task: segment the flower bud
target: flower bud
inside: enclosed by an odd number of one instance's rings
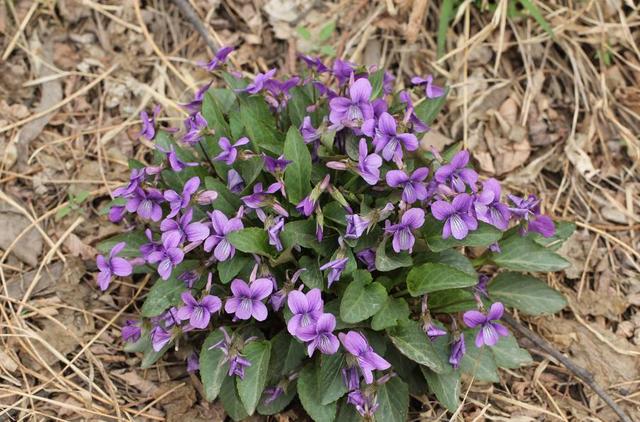
[[[212,203],[217,199],[218,195],[217,191],[211,190],[206,190],[199,193],[196,198],[196,202],[200,205],[208,205]]]

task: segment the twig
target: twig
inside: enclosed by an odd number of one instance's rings
[[[198,15],[195,11],[191,6],[187,0],[172,0],[180,10],[187,20],[193,25],[196,30],[204,40],[209,48],[214,55],[220,47],[218,43],[212,38],[206,29],[204,24]]]
[[[545,340],[513,318],[512,315],[504,314],[502,319],[506,322],[515,330],[526,337],[543,350],[558,360],[578,378],[591,388],[618,416],[622,422],[633,422],[630,418],[595,380],[592,373],[573,362],[570,358],[566,357]]]

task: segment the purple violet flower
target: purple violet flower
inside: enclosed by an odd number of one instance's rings
[[[432,322],[430,321],[428,323],[423,324],[423,329],[431,341],[434,341],[439,337],[443,336],[447,334],[447,331],[439,327]]]
[[[243,229],[244,226],[240,218],[236,217],[229,219],[219,210],[215,210],[209,214],[212,225],[212,231],[210,236],[205,240],[204,247],[205,252],[209,252],[215,248],[214,255],[217,260],[222,262],[233,257],[235,253],[235,247],[228,241],[226,237],[229,233]]]
[[[235,193],[239,193],[245,188],[245,183],[240,174],[234,169],[230,169],[227,175],[227,186],[230,192]]]
[[[183,250],[179,248],[179,239],[175,235],[164,240],[162,244],[162,249],[157,251],[152,252],[149,254],[147,259],[149,263],[159,263],[157,271],[163,280],[167,280],[170,276],[175,266],[182,262],[184,258],[184,254]]]
[[[310,116],[305,116],[301,125],[300,130],[302,136],[305,143],[310,143],[320,138],[320,134],[319,134],[317,129],[313,127]]]
[[[198,166],[199,164],[195,162],[185,162],[180,159],[177,154],[173,145],[171,145],[169,150],[165,150],[162,146],[156,145],[156,149],[165,154],[169,163],[170,167],[173,171],[178,172],[182,171],[184,168]]]
[[[188,207],[191,200],[191,196],[197,191],[200,185],[200,180],[198,176],[195,176],[186,181],[183,188],[182,194],[179,194],[173,190],[166,190],[163,196],[166,201],[169,202],[170,212],[167,216],[167,218],[171,218],[178,214],[179,211]]]
[[[386,233],[393,234],[392,246],[394,251],[398,253],[406,249],[411,254],[415,242],[415,238],[412,231],[420,228],[424,224],[425,216],[424,211],[419,208],[413,208],[406,211],[401,218],[399,223],[392,225],[387,221],[387,225],[385,228]]]
[[[344,385],[346,386],[348,391],[352,391],[358,389],[360,385],[360,376],[357,367],[345,367],[341,369],[342,377]]]
[[[343,346],[355,359],[360,370],[367,384],[373,383],[373,370],[385,370],[391,367],[390,363],[376,353],[368,343],[364,335],[356,331],[349,331],[347,334],[339,333],[339,339]]]
[[[308,195],[295,206],[296,210],[305,217],[309,217],[314,211],[318,202],[310,197],[312,195]]]
[[[314,288],[305,294],[300,291],[296,290],[291,291],[288,295],[287,302],[289,309],[293,315],[287,324],[287,328],[290,334],[295,336],[297,331],[308,326],[315,324],[322,313],[323,309],[323,301],[321,296],[321,292],[318,288]]]
[[[116,188],[111,195],[115,198],[120,197],[126,197],[130,195],[139,188],[140,188],[140,184],[144,181],[147,175],[145,169],[135,169],[135,168],[131,170],[130,177],[129,185]]]
[[[191,223],[193,215],[193,211],[190,207],[177,221],[168,217],[162,221],[160,225],[160,229],[162,232],[162,240],[164,241],[170,237],[176,237],[177,243],[180,244],[186,240],[190,242],[200,242],[205,240],[209,235],[209,229],[205,224],[197,222]]]
[[[189,270],[191,271],[186,271],[181,274],[177,277],[177,279],[183,282],[187,288],[191,289],[194,285],[199,279],[200,278],[200,274],[193,270]]]
[[[196,202],[200,205],[204,206],[206,205],[210,205],[218,198],[218,194],[216,191],[212,190],[204,190],[206,191],[202,191],[197,195],[196,200]]]
[[[339,59],[334,61],[332,72],[338,81],[340,85],[344,84],[351,77],[354,72],[356,65],[350,62]]]
[[[416,169],[410,176],[404,170],[392,170],[386,173],[386,178],[387,184],[392,187],[403,187],[402,200],[410,205],[419,200],[421,201],[427,199],[428,193],[424,181],[428,175],[429,171],[428,167],[423,167]]]
[[[278,252],[280,252],[284,249],[280,238],[280,234],[284,229],[285,219],[281,216],[277,216],[274,218],[268,218],[265,224],[265,228],[267,231],[269,242],[269,244],[275,247]]]
[[[368,391],[354,390],[349,393],[347,397],[347,403],[352,404],[356,409],[361,416],[367,420],[372,420],[379,406],[376,395],[374,392],[367,390]]]
[[[483,183],[483,189],[476,197],[474,202],[475,214],[479,220],[492,225],[503,231],[508,229],[511,213],[506,205],[500,202],[501,190],[500,184],[496,179],[490,178]]]
[[[393,160],[397,162],[401,162],[403,155],[403,148],[408,151],[415,151],[418,147],[419,143],[415,135],[411,133],[398,134],[396,121],[388,112],[383,112],[378,120],[373,142],[376,153],[380,153],[383,159],[387,161]]]
[[[193,373],[200,369],[198,354],[196,352],[192,352],[187,358],[187,372],[189,373]]]
[[[226,46],[221,48],[217,51],[212,59],[206,64],[202,67],[210,72],[214,71],[216,69],[221,65],[225,63],[227,59],[229,54],[234,51],[235,48],[230,46]]]
[[[218,297],[211,295],[206,295],[198,302],[189,291],[182,292],[181,299],[185,305],[179,308],[176,315],[179,320],[189,320],[190,325],[199,329],[203,329],[207,327],[209,323],[212,314],[220,310],[222,305],[221,301]]]
[[[144,110],[140,112],[140,116],[142,123],[142,127],[140,132],[138,136],[141,136],[149,140],[154,140],[156,132],[155,125],[155,121],[161,110],[159,105],[156,105],[154,108],[151,116]]]
[[[225,361],[229,363],[229,367],[228,376],[237,376],[242,380],[244,376],[244,368],[251,366],[251,362],[242,355],[234,341],[223,327],[219,327],[223,333],[224,337],[221,341],[209,347],[209,350],[216,348],[220,349],[225,355]]]
[[[371,248],[367,248],[360,251],[356,253],[356,257],[364,264],[367,266],[367,271],[372,271],[376,269],[375,263],[376,255],[375,250]]]
[[[364,121],[374,118],[374,113],[373,108],[370,102],[372,87],[370,83],[365,77],[352,83],[349,89],[350,98],[342,97],[337,97],[330,100],[330,114],[329,119],[336,127],[342,127],[359,128]]]
[[[463,318],[466,325],[470,328],[480,327],[475,339],[475,345],[479,348],[486,344],[488,346],[494,346],[499,340],[499,336],[509,336],[509,330],[501,324],[497,322],[502,316],[504,312],[504,308],[503,304],[499,302],[494,302],[486,315],[476,310],[471,310],[464,313]]]
[[[150,333],[153,351],[157,352],[161,351],[170,341],[172,336],[171,333],[159,326],[155,326]]]
[[[260,278],[255,280],[249,285],[241,279],[235,279],[231,285],[232,297],[227,299],[225,306],[225,311],[230,314],[235,314],[235,317],[241,320],[247,320],[252,317],[258,321],[264,321],[267,317],[268,311],[265,305],[262,301],[270,295],[273,289],[273,281],[267,278]]]
[[[299,328],[296,332],[296,336],[301,340],[308,343],[307,348],[308,355],[311,357],[316,349],[320,350],[321,353],[330,355],[336,353],[339,347],[339,342],[337,337],[333,334],[336,324],[336,320],[334,315],[328,313],[324,313],[318,317],[316,323],[303,328]]]
[[[404,124],[411,124],[415,132],[425,132],[429,130],[429,126],[424,123],[415,113],[414,107],[409,91],[402,91],[399,95],[400,101],[405,104],[405,112],[403,120]]]
[[[344,258],[339,258],[328,262],[321,266],[320,269],[322,271],[329,269],[330,271],[328,277],[328,287],[330,288],[335,281],[339,280],[342,273],[346,267],[348,260],[347,256]]]
[[[380,168],[382,164],[382,158],[376,153],[368,154],[368,150],[367,141],[362,137],[359,142],[359,154],[357,167],[360,175],[369,185],[375,185],[378,183],[380,176]]]
[[[274,158],[269,156],[265,154],[263,157],[264,164],[267,171],[273,174],[279,174],[283,173],[286,168],[292,161],[284,158],[284,155],[279,156],[278,158]]]
[[[508,195],[509,200],[516,206],[509,208],[509,209],[515,216],[525,221],[526,225],[523,228],[522,233],[525,234],[529,231],[533,231],[538,233],[545,237],[552,237],[555,233],[555,226],[551,218],[540,213],[540,200],[534,195],[530,195],[526,198],[521,198],[514,195]]]
[[[418,76],[412,78],[411,81],[414,85],[426,85],[425,91],[427,98],[432,99],[438,98],[443,96],[445,92],[443,88],[433,83],[433,76],[429,74],[426,78],[416,77]]]
[[[122,327],[121,332],[122,337],[125,342],[135,342],[139,340],[141,336],[141,329],[139,321],[131,320],[127,320],[124,326]]]
[[[206,120],[198,110],[197,112],[189,116],[184,122],[186,132],[182,139],[183,142],[191,146],[196,144],[201,141],[203,131],[209,126]]]
[[[468,150],[462,150],[455,154],[450,163],[441,166],[435,173],[435,180],[440,183],[448,183],[456,192],[465,192],[467,186],[474,190],[479,175],[472,169],[466,167],[470,158]]]
[[[262,402],[266,405],[268,405],[276,400],[283,395],[285,391],[283,387],[279,385],[275,386],[265,388],[263,393],[265,397]]]
[[[112,275],[115,275],[123,277],[131,275],[133,269],[131,264],[126,259],[115,256],[119,253],[126,247],[126,242],[119,242],[113,246],[109,254],[108,258],[106,258],[102,255],[98,255],[96,261],[97,266],[100,271],[97,278],[100,290],[105,291],[108,287],[111,281]]]
[[[371,223],[371,219],[367,216],[363,217],[357,214],[347,214],[346,217],[347,225],[346,229],[345,238],[350,238],[355,239],[360,238],[365,231]]]
[[[200,110],[203,99],[205,94],[208,90],[213,82],[212,81],[200,87],[196,92],[192,101],[186,104],[181,104],[185,109],[191,113],[194,113]]]
[[[463,357],[466,352],[466,348],[465,343],[464,334],[460,332],[460,333],[456,334],[454,341],[452,345],[451,352],[449,359],[449,362],[455,370],[459,367]]]
[[[164,200],[162,193],[159,190],[152,188],[145,190],[141,188],[137,188],[132,194],[132,196],[127,200],[126,209],[131,213],[137,213],[142,219],[155,221],[156,222],[162,220],[162,209],[160,205]]]
[[[145,261],[149,261],[148,260],[149,255],[153,252],[162,251],[162,242],[154,242],[151,229],[147,228],[144,233],[147,238],[149,242],[141,245],[140,250],[141,254]]]
[[[215,161],[223,161],[225,164],[230,165],[234,163],[237,157],[238,152],[236,148],[240,146],[248,144],[251,141],[246,137],[241,138],[233,144],[225,137],[221,137],[218,142],[219,145],[222,150],[217,156],[212,159]]]
[[[434,202],[431,206],[431,211],[433,215],[437,220],[444,221],[443,232],[443,239],[448,239],[452,234],[455,239],[460,240],[465,238],[469,232],[477,229],[477,221],[470,211],[474,199],[469,195],[465,193],[459,193],[453,200],[451,204],[445,201],[439,200]]]
[[[245,88],[239,91],[250,93],[248,94],[256,94],[260,92],[264,88],[266,83],[273,78],[276,72],[276,68],[270,70],[265,73],[258,73],[255,77],[252,83],[248,84]]]

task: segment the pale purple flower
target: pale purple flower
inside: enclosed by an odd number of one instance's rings
[[[351,77],[354,72],[356,65],[350,62],[338,59],[334,61],[332,72],[338,81],[340,85],[344,84]]]
[[[244,181],[239,173],[235,169],[230,169],[227,175],[227,186],[230,192],[235,193],[240,193],[244,189],[245,185]]]
[[[404,124],[411,124],[415,132],[425,132],[429,130],[429,127],[416,115],[413,103],[409,91],[402,91],[399,95],[400,101],[405,104],[405,112],[403,120]]]
[[[466,352],[466,348],[465,343],[464,334],[460,332],[456,334],[451,350],[449,359],[449,363],[456,369],[459,367],[463,357]]]
[[[322,271],[329,269],[328,282],[328,287],[330,288],[332,284],[336,281],[340,279],[342,273],[346,267],[348,260],[347,256],[344,258],[339,258],[328,262],[321,266],[320,269]]]
[[[251,362],[242,355],[236,346],[234,341],[223,327],[219,327],[223,333],[224,337],[221,341],[209,347],[209,350],[216,348],[220,349],[224,353],[225,357],[224,361],[229,363],[229,367],[228,376],[237,376],[242,380],[244,376],[244,368],[251,366]]]
[[[132,320],[127,320],[124,326],[122,327],[121,332],[122,337],[125,342],[135,342],[139,340],[141,336],[141,328],[138,321]]]
[[[207,128],[208,124],[206,120],[198,110],[197,112],[191,115],[184,121],[185,129],[185,134],[182,139],[183,142],[187,144],[192,146],[196,144],[201,141],[202,137],[203,131]]]
[[[171,145],[169,150],[166,150],[157,144],[155,148],[165,154],[169,162],[170,167],[173,171],[178,172],[182,171],[184,168],[198,166],[198,162],[186,162],[179,158],[177,154],[173,145]]]
[[[277,158],[273,158],[265,154],[263,157],[265,168],[269,173],[275,174],[282,173],[286,168],[292,161],[285,159],[283,154]]]
[[[258,73],[255,77],[252,83],[248,84],[245,88],[240,91],[245,92],[251,94],[257,94],[265,87],[265,83],[272,79],[276,72],[276,68],[270,70],[265,73]]]
[[[140,185],[145,179],[147,175],[145,169],[135,169],[135,168],[131,170],[130,176],[130,180],[127,186],[123,186],[115,189],[112,194],[113,198],[121,197],[125,197],[130,195],[140,187]]]
[[[243,202],[248,208],[256,210],[259,216],[262,220],[266,220],[266,215],[262,212],[262,208],[266,206],[270,206],[279,214],[284,217],[288,217],[288,213],[282,206],[273,196],[274,193],[283,189],[283,184],[280,182],[276,182],[268,186],[264,191],[262,183],[255,183],[252,194],[244,196],[241,198]]]
[[[383,112],[378,120],[377,127],[373,141],[376,153],[380,153],[383,159],[387,161],[393,160],[397,162],[401,161],[403,156],[403,148],[408,151],[415,151],[418,147],[418,141],[415,135],[411,133],[406,133],[398,134],[396,121],[388,112]]]
[[[124,217],[126,213],[126,208],[123,204],[122,206],[118,205],[112,205],[109,210],[108,217],[111,222],[116,223],[121,222]]]
[[[277,216],[272,219],[268,219],[268,223],[265,223],[265,228],[267,231],[268,236],[269,244],[275,247],[278,252],[280,252],[284,249],[280,238],[280,233],[283,231],[285,222],[284,218],[281,216]]]
[[[487,298],[489,297],[488,291],[487,289],[490,278],[488,275],[484,274],[480,274],[478,278],[478,282],[474,288],[475,291],[480,294]]]
[[[247,320],[252,317],[258,321],[264,321],[267,317],[268,311],[265,305],[262,301],[270,295],[273,289],[273,281],[267,278],[260,278],[255,280],[249,285],[241,279],[235,279],[231,284],[232,297],[227,299],[225,306],[225,311],[230,314],[235,314],[235,317],[241,320]]]
[[[479,220],[492,225],[503,231],[508,229],[511,213],[506,205],[500,202],[501,190],[499,182],[496,179],[490,178],[483,183],[483,189],[476,197],[474,202],[475,214]]]
[[[386,96],[387,95],[391,94],[393,91],[395,80],[396,79],[392,73],[386,70],[383,76],[383,92]]]
[[[392,187],[399,187],[403,188],[402,196],[402,200],[408,204],[412,204],[417,201],[427,200],[428,194],[424,181],[428,175],[429,171],[428,167],[421,167],[413,171],[411,175],[402,170],[392,170],[386,173],[386,178],[387,184]]]
[[[209,323],[212,314],[220,310],[222,305],[221,301],[217,296],[209,295],[204,296],[200,301],[197,301],[189,291],[184,291],[181,296],[184,306],[179,308],[176,315],[179,320],[189,320],[190,325],[199,329],[203,329],[207,327]]]
[[[430,320],[429,322],[423,325],[423,329],[431,341],[434,341],[439,337],[443,336],[447,334],[447,331],[439,327],[432,322]]]
[[[287,302],[289,309],[293,315],[287,324],[287,328],[290,334],[295,336],[298,330],[309,326],[315,324],[322,313],[323,309],[323,301],[321,296],[321,292],[318,288],[314,288],[305,294],[300,291],[296,290],[291,291],[288,295]]]
[[[470,158],[468,150],[462,150],[455,154],[450,163],[442,166],[435,172],[435,180],[440,183],[445,183],[451,186],[456,192],[465,192],[467,186],[474,190],[479,175],[472,169],[466,167]]]
[[[347,225],[345,234],[345,238],[351,238],[356,239],[362,236],[371,223],[371,219],[367,216],[361,216],[357,214],[347,214],[346,217]]]
[[[210,72],[211,72],[218,68],[221,65],[225,63],[229,54],[234,51],[234,47],[226,46],[221,48],[216,52],[214,56],[208,63],[202,67]]]
[[[443,96],[445,92],[444,88],[441,87],[433,83],[433,76],[429,74],[426,78],[416,77],[418,76],[412,78],[411,81],[414,85],[426,85],[425,91],[427,98],[432,99],[438,98]]]
[[[112,276],[114,275],[123,277],[131,275],[133,269],[131,264],[126,259],[115,256],[119,253],[126,247],[126,242],[119,242],[112,248],[107,259],[102,255],[98,255],[96,261],[97,266],[100,271],[97,278],[99,287],[104,292],[108,287],[111,281]]]
[[[162,242],[154,242],[151,229],[147,228],[144,233],[147,238],[149,242],[141,245],[140,250],[142,257],[148,262],[148,257],[151,253],[163,250],[162,249]]]
[[[194,113],[200,110],[203,100],[205,94],[208,90],[213,82],[212,81],[199,88],[196,92],[192,101],[186,104],[181,105],[191,113]]]
[[[501,324],[497,322],[503,316],[504,310],[503,304],[499,302],[494,302],[486,315],[476,310],[471,310],[464,313],[463,318],[466,325],[470,328],[480,327],[475,339],[475,345],[479,348],[484,345],[493,346],[499,341],[499,336],[509,336],[509,330]]]
[[[196,372],[200,367],[198,354],[195,352],[193,352],[188,356],[187,361],[187,372],[192,373]]]
[[[236,217],[229,219],[219,210],[215,210],[209,214],[211,219],[212,229],[211,235],[205,240],[204,247],[205,252],[209,252],[215,248],[214,253],[215,258],[219,261],[225,261],[233,257],[235,253],[235,247],[230,243],[226,237],[229,233],[243,229],[244,226],[240,218]]]
[[[387,222],[385,229],[386,233],[393,234],[392,244],[393,250],[397,253],[406,250],[411,253],[415,242],[415,238],[412,231],[420,228],[424,224],[425,216],[424,211],[419,208],[413,208],[406,211],[401,218],[399,223],[392,225]]]
[[[367,248],[360,251],[356,253],[356,257],[364,264],[367,266],[367,271],[372,271],[376,269],[375,263],[376,255],[375,250],[371,248]]]
[[[276,110],[282,110],[287,104],[291,97],[290,90],[299,84],[301,78],[295,76],[285,81],[280,81],[276,79],[271,79],[265,82],[264,87],[266,88],[267,92],[264,99]]]
[[[349,331],[347,334],[339,333],[339,339],[343,346],[356,360],[359,368],[367,384],[373,383],[373,370],[385,370],[391,367],[390,363],[383,358],[373,350],[362,333],[355,331]]]
[[[153,140],[156,134],[155,121],[161,110],[159,105],[156,105],[154,108],[151,116],[144,110],[140,112],[140,116],[142,123],[142,127],[140,132],[138,136],[141,136],[149,140]]]
[[[303,61],[304,61],[308,68],[315,71],[320,74],[330,70],[325,66],[320,57],[317,56],[315,57],[300,54],[298,57]]]
[[[160,221],[162,218],[162,209],[160,205],[164,200],[162,193],[159,190],[152,188],[145,190],[141,188],[137,188],[132,194],[132,196],[127,200],[126,209],[131,213],[137,213],[142,219],[156,221]]]
[[[200,274],[193,270],[189,270],[191,271],[186,271],[181,274],[177,277],[177,279],[183,282],[187,288],[191,289],[195,283],[196,282],[200,279]]]
[[[360,175],[369,185],[376,185],[380,177],[380,168],[382,164],[382,158],[376,153],[368,154],[368,150],[367,141],[362,137],[359,142],[359,154],[357,167]]]
[[[155,326],[150,332],[152,347],[155,352],[159,352],[168,344],[172,337],[171,333],[159,326]]]
[[[296,336],[301,340],[308,343],[307,348],[308,355],[311,357],[317,348],[322,354],[335,354],[339,347],[339,342],[337,337],[333,334],[336,324],[336,320],[334,315],[328,313],[324,313],[318,317],[316,323],[303,328],[299,328],[296,332]]]
[[[452,236],[458,240],[464,239],[469,232],[477,229],[477,221],[470,211],[473,203],[473,198],[469,195],[465,193],[460,193],[453,199],[452,203],[440,200],[434,202],[431,206],[431,210],[432,214],[436,219],[444,222],[442,237],[446,239]]]
[[[243,137],[239,139],[233,144],[225,137],[221,137],[218,142],[219,145],[222,150],[217,156],[212,159],[215,161],[223,161],[225,164],[230,165],[234,163],[237,157],[238,152],[236,148],[240,146],[248,144],[250,142],[247,137]]]
[[[349,89],[350,98],[342,97],[337,97],[330,100],[330,114],[329,119],[335,126],[339,127],[343,126],[353,128],[359,128],[363,122],[374,117],[374,111],[370,101],[372,91],[372,87],[370,83],[366,78],[361,78],[352,83]]]
[[[540,213],[540,200],[534,195],[530,195],[526,198],[521,198],[514,195],[508,195],[509,199],[516,206],[509,208],[509,209],[513,214],[526,222],[526,224],[522,231],[524,235],[528,231],[533,231],[538,233],[545,237],[552,237],[555,233],[555,227],[551,218]]]
[[[357,367],[348,366],[341,369],[342,374],[342,379],[344,384],[347,388],[348,391],[352,391],[358,389],[360,385],[360,376]]]
[[[296,210],[305,217],[309,217],[314,211],[318,202],[312,198],[308,195],[295,206]]]
[[[198,189],[200,185],[200,181],[199,177],[195,176],[185,182],[182,193],[179,194],[173,190],[165,190],[163,197],[169,204],[170,208],[170,212],[167,216],[167,218],[171,218],[178,214],[179,211],[188,207],[192,196]]]
[[[317,129],[313,127],[310,116],[305,116],[301,125],[300,130],[302,136],[305,143],[310,143],[320,138],[320,134],[319,134]]]
[[[372,420],[379,406],[376,394],[370,390],[363,391],[359,390],[354,390],[349,393],[347,397],[347,403],[352,404],[361,416],[367,420]]]
[[[175,266],[182,262],[184,258],[184,254],[183,250],[179,248],[179,239],[176,237],[169,237],[163,241],[161,250],[155,251],[149,254],[147,259],[149,263],[159,263],[157,271],[163,280],[167,280],[170,276]]]
[[[203,206],[212,204],[218,197],[218,193],[216,191],[212,190],[204,190],[206,191],[201,191],[196,197],[196,201],[198,204]]]
[[[169,218],[163,220],[160,225],[160,229],[162,232],[162,240],[164,241],[170,237],[176,237],[178,245],[186,240],[190,242],[200,242],[205,240],[209,235],[209,229],[205,224],[197,222],[191,222],[193,215],[193,211],[190,207],[177,221],[173,219]]]
[[[263,393],[265,397],[263,401],[264,405],[268,405],[276,400],[283,395],[285,391],[283,387],[279,385],[275,386],[265,388]]]

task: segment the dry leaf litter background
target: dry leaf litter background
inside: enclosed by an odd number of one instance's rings
[[[567,296],[571,305],[559,315],[524,320],[528,325],[586,368],[634,418],[640,418],[640,215],[638,166],[640,155],[640,85],[639,14],[635,0],[535,1],[553,29],[553,38],[531,18],[506,18],[507,0],[495,0],[493,11],[480,7],[488,1],[464,2],[451,23],[444,58],[436,59],[436,35],[440,2],[427,0],[190,0],[214,40],[239,47],[232,61],[249,75],[274,67],[293,72],[296,54],[314,48],[313,43],[299,37],[295,27],[304,26],[313,34],[332,19],[337,28],[328,42],[342,58],[394,68],[402,85],[414,74],[432,73],[452,87],[447,106],[422,145],[442,148],[460,140],[466,144],[484,175],[501,178],[512,193],[542,192],[545,211],[558,219],[574,221],[579,227],[561,251],[573,264],[566,272],[548,275],[548,282]],[[0,277],[0,420],[115,420],[222,421],[225,416],[221,406],[203,401],[198,378],[184,374],[184,355],[172,354],[149,370],[139,370],[139,357],[123,353],[118,327],[137,310],[147,282],[122,281],[106,295],[95,286],[95,244],[120,230],[98,213],[108,201],[110,191],[127,179],[127,158],[144,159],[150,146],[137,140],[139,110],[161,103],[167,123],[177,125],[184,115],[177,103],[186,101],[208,77],[196,64],[210,56],[205,44],[170,1],[11,0],[0,2]],[[501,383],[464,382],[465,401],[452,420],[532,421],[536,420],[615,421],[612,411],[551,357],[532,347],[535,363],[518,370],[501,371]],[[412,420],[448,420],[451,416],[427,397],[412,398]],[[297,406],[274,418],[278,421],[305,420]],[[88,194],[78,205],[69,199]]]

